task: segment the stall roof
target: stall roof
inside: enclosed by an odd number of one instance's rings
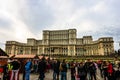
[[[35,58],[37,56],[35,55],[29,55],[31,54],[27,55],[26,54],[24,55],[15,55],[14,59],[15,58]]]
[[[0,56],[0,58],[9,58],[6,56]]]
[[[38,59],[43,59],[41,58],[45,57],[45,59],[46,59],[50,58],[47,56],[40,56],[32,54],[22,54],[16,55],[13,54],[9,55],[9,58],[28,58],[35,59],[33,58]]]

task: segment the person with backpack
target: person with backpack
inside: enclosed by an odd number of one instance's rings
[[[32,62],[31,59],[28,59],[25,65],[25,80],[30,80],[30,74],[32,66]]]

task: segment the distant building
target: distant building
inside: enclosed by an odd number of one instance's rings
[[[11,54],[35,54],[42,55],[40,54],[49,55],[61,55],[78,56],[83,56],[84,54],[84,56],[88,55],[86,56],[93,55],[109,55],[114,52],[114,46],[113,44],[114,42],[112,37],[104,37],[97,39],[99,40],[93,41],[92,36],[83,36],[83,38],[77,38],[76,35],[77,37],[76,31],[77,33],[76,29],[69,29],[67,30],[44,30],[43,33],[43,39],[41,40],[37,40],[33,38],[29,38],[27,39],[27,43],[22,43],[15,41],[6,41],[6,47],[5,45],[6,51],[6,53]]]

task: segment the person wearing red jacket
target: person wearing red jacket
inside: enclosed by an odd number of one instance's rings
[[[108,74],[108,80],[114,80],[114,76],[112,75],[114,75],[114,71],[113,66],[109,60],[108,62],[108,66],[107,70]]]

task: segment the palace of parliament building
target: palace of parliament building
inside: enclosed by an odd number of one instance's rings
[[[6,41],[5,47],[6,53],[10,55],[11,54],[17,55],[20,54],[28,54],[45,55],[58,55],[79,56],[83,56],[100,55],[109,55],[113,53],[114,53],[114,42],[112,37],[102,37],[95,41],[93,41],[92,36],[84,36],[81,38],[77,38],[77,34],[75,33],[77,33],[76,29],[70,29],[66,30],[43,30],[43,36],[42,40],[37,40],[33,38],[29,38],[27,39],[27,43],[22,43],[15,41]]]

